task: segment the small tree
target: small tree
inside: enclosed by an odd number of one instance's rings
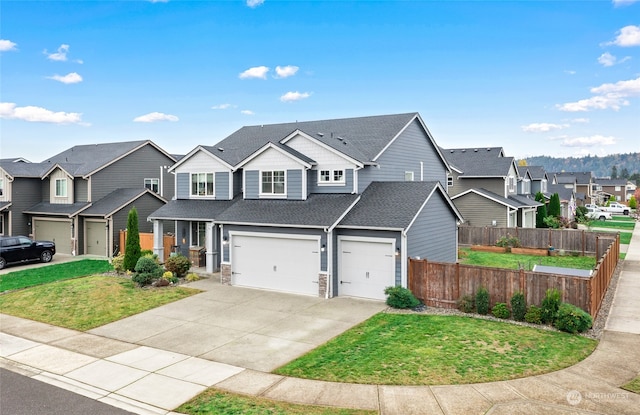
[[[134,207],[128,212],[127,233],[126,244],[125,249],[124,268],[130,271],[134,271],[136,265],[141,255],[140,239],[139,234],[137,209]]]
[[[561,215],[561,210],[560,199],[558,193],[554,193],[551,197],[550,199],[548,212],[548,216],[556,217],[560,217]]]
[[[629,200],[629,207],[632,209],[636,209],[637,207],[637,201],[635,196],[631,196],[631,198]]]
[[[547,217],[547,212],[544,195],[540,192],[537,192],[535,198],[536,202],[537,201],[543,204],[537,208],[536,213],[536,228],[545,228],[547,227],[544,221],[544,218]]]
[[[616,202],[615,196],[613,195],[611,195],[608,200],[606,204],[607,207],[611,205],[611,203]]]

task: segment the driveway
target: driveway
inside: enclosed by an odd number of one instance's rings
[[[241,367],[268,372],[296,358],[387,307],[383,302],[342,297],[326,300],[321,298],[221,285],[215,276],[188,285],[206,292],[88,331],[93,334],[137,344],[175,352]]]

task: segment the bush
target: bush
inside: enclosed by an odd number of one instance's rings
[[[393,308],[404,309],[412,308],[416,307],[421,304],[419,300],[415,297],[411,291],[403,287],[396,286],[394,287],[385,287],[384,293],[388,296],[386,300],[386,304]]]
[[[114,269],[117,273],[123,273],[127,270],[124,267],[124,254],[121,253],[116,256],[112,258],[111,263]]]
[[[527,311],[526,302],[523,292],[515,292],[511,298],[510,302],[514,320],[519,321],[525,321],[525,315]]]
[[[541,324],[542,322],[542,310],[541,308],[534,305],[530,305],[524,317],[524,320],[529,323],[536,324]]]
[[[562,303],[559,308],[553,325],[560,330],[571,333],[580,333],[586,331],[591,327],[593,322],[592,318],[588,313],[576,306],[566,303]]]
[[[561,303],[561,294],[559,290],[554,288],[555,289],[548,289],[544,298],[541,305],[542,313],[542,322],[546,324],[553,323],[556,317],[559,307]]]
[[[506,237],[504,236],[497,240],[495,244],[496,246],[503,247],[512,248],[510,247],[515,247],[517,248],[521,246],[520,240],[516,237],[509,234]]]
[[[165,263],[164,266],[166,270],[175,273],[176,276],[180,278],[184,277],[191,267],[191,263],[189,259],[183,255],[177,254],[178,255],[173,255],[168,258]]]
[[[138,226],[138,217],[136,208],[134,207],[128,212],[127,231],[127,235],[125,245],[125,249],[124,268],[133,272],[138,260],[141,256],[141,251]]]
[[[510,311],[506,303],[498,303],[492,308],[492,313],[495,317],[503,319],[508,319],[510,316]]]
[[[456,304],[458,309],[463,312],[466,313],[472,313],[475,309],[475,305],[474,298],[470,295],[466,294],[468,295],[464,295],[458,299]]]
[[[153,250],[145,249],[146,250],[141,250],[140,255],[143,256],[151,256],[156,255],[153,252]]]
[[[188,275],[187,273],[186,280],[190,282],[201,280],[198,274],[194,273],[189,273]]]
[[[480,287],[476,294],[475,300],[477,313],[480,314],[485,315],[489,313],[489,306],[490,300],[488,290],[484,287]]]
[[[141,286],[147,285],[160,278],[163,274],[163,270],[161,266],[157,263],[153,257],[149,256],[144,256],[138,259],[136,264],[135,269],[136,274],[132,278],[132,280]]]
[[[162,278],[165,279],[169,280],[173,278],[174,278],[174,273],[170,271],[166,271],[162,274]]]

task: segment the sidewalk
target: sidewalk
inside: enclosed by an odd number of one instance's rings
[[[375,410],[382,414],[536,414],[540,413],[579,414],[637,414],[640,403],[640,396],[618,388],[640,373],[640,254],[640,227],[636,227],[623,267],[603,337],[594,353],[575,366],[547,374],[508,381],[466,385],[420,386],[395,386],[344,384],[291,378],[220,363],[187,355],[129,343],[0,314],[0,366],[138,414],[173,414],[173,409],[211,386],[235,392],[290,402]]]

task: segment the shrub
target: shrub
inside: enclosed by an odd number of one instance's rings
[[[630,209],[636,209],[637,207],[637,200],[635,196],[631,196],[631,198],[629,200],[629,205]]]
[[[136,264],[135,269],[136,274],[132,278],[132,280],[141,286],[147,285],[151,283],[155,280],[161,277],[163,273],[162,267],[155,261],[153,257],[147,256],[139,258]]]
[[[523,292],[515,292],[511,298],[510,302],[514,320],[519,321],[525,321],[525,315],[527,311],[526,302]]]
[[[403,287],[397,286],[393,287],[385,287],[384,293],[388,296],[386,300],[386,304],[393,308],[404,309],[417,307],[421,303],[413,294],[409,289]]]
[[[173,278],[174,278],[174,273],[170,271],[166,271],[162,274],[162,278],[165,279],[169,280]]]
[[[461,311],[465,313],[472,313],[475,309],[475,305],[474,298],[470,295],[466,294],[468,295],[464,295],[457,300],[457,308]]]
[[[117,273],[123,273],[127,270],[124,267],[124,254],[121,253],[116,256],[112,258],[111,263],[114,269]]]
[[[554,288],[555,289],[548,289],[543,300],[541,305],[542,313],[542,322],[546,324],[551,323],[555,320],[561,301],[561,294],[559,290]]]
[[[186,280],[190,282],[191,282],[200,280],[200,276],[198,274],[194,273],[189,273],[188,275],[187,273]]]
[[[529,323],[537,324],[541,324],[542,322],[542,310],[541,308],[534,305],[530,305],[524,317],[524,320]]]
[[[496,246],[512,248],[510,247],[516,247],[516,248],[521,246],[521,244],[518,238],[509,234],[506,237],[504,236],[497,240],[495,244]]]
[[[127,234],[125,248],[124,268],[133,272],[138,260],[141,256],[141,251],[138,226],[138,217],[136,208],[134,207],[128,212],[127,229]]]
[[[478,314],[485,315],[489,313],[489,306],[490,300],[488,290],[484,287],[480,287],[477,292],[475,298],[476,309]]]
[[[141,256],[145,256],[149,255],[151,256],[156,255],[153,252],[153,250],[145,249],[146,250],[141,250],[140,253]]]
[[[498,303],[492,308],[492,313],[495,317],[503,319],[508,319],[510,316],[510,311],[506,303]]]
[[[588,313],[576,306],[566,303],[560,305],[557,315],[553,325],[560,330],[571,333],[580,333],[589,329],[593,323],[592,318]]]
[[[191,267],[191,263],[189,259],[183,255],[177,254],[178,255],[173,255],[168,258],[165,263],[164,266],[166,270],[175,273],[176,276],[180,278],[184,277]]]

